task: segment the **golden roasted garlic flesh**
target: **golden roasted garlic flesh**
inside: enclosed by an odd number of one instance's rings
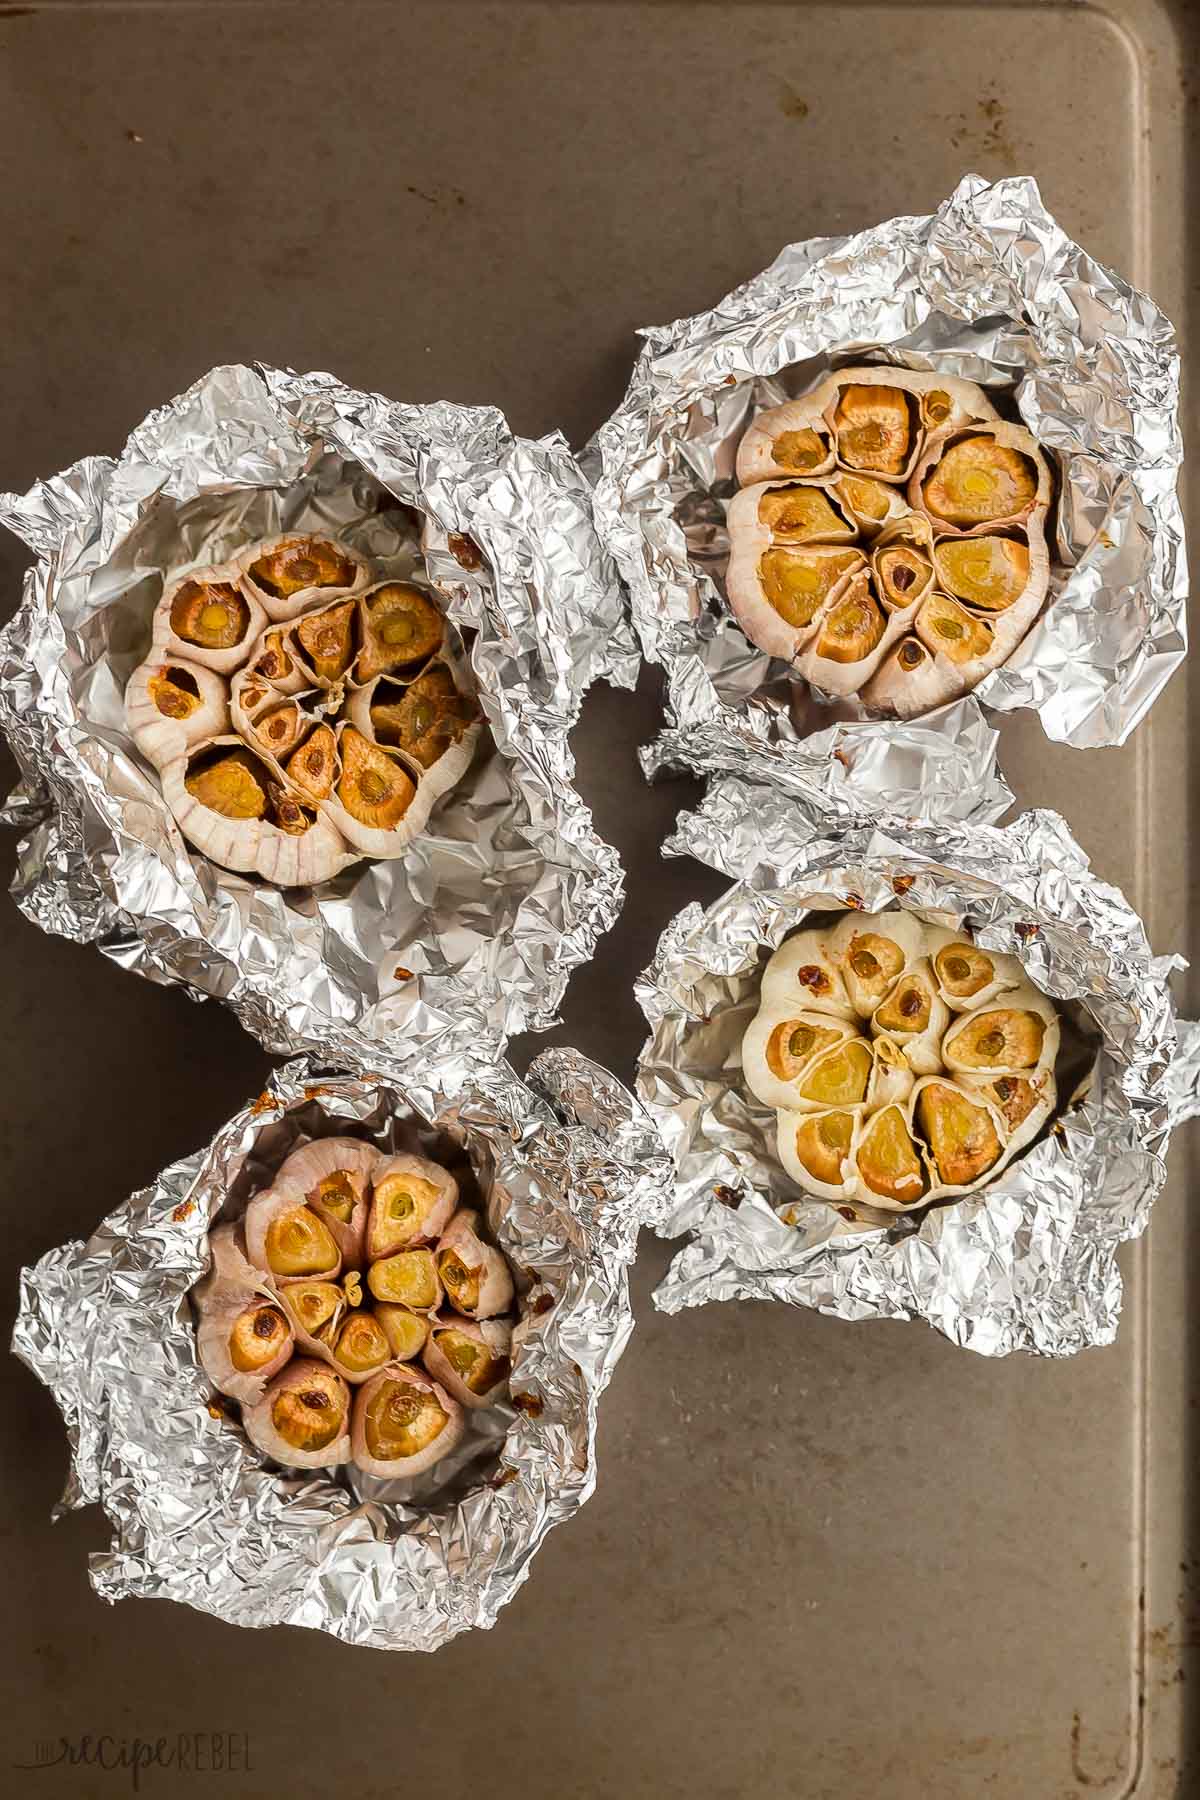
[[[805,548],[772,548],[760,560],[759,571],[765,596],[781,617],[794,626],[807,626],[818,614],[833,590],[848,575],[865,565],[859,550],[822,546]]]
[[[381,1301],[404,1305],[416,1311],[430,1310],[437,1305],[440,1295],[439,1277],[432,1250],[421,1248],[401,1251],[373,1262],[368,1273],[368,1284],[373,1295]]]
[[[269,1302],[249,1306],[235,1320],[228,1339],[229,1356],[234,1369],[240,1372],[254,1372],[263,1368],[278,1356],[289,1336],[287,1323],[279,1309]]]
[[[375,1315],[387,1338],[392,1360],[405,1361],[418,1355],[424,1348],[429,1336],[428,1318],[404,1306],[390,1303],[379,1303],[375,1309]]]
[[[851,384],[843,387],[834,417],[834,424],[839,457],[844,464],[863,471],[897,477],[903,474],[913,442],[908,396],[897,387]]]
[[[160,675],[151,677],[147,687],[158,711],[166,717],[179,720],[187,719],[202,705],[197,678],[186,669],[168,665]]]
[[[876,560],[877,576],[882,597],[887,605],[893,609],[906,609],[922,592],[930,578],[931,564],[918,552],[906,546],[896,546],[880,552]]]
[[[478,1306],[483,1269],[468,1266],[454,1249],[443,1249],[437,1255],[437,1270],[439,1278],[453,1304],[466,1313],[470,1313]]]
[[[269,752],[278,760],[283,760],[298,741],[304,729],[305,721],[295,702],[288,702],[271,710],[256,720],[254,727],[255,735]]]
[[[915,1115],[917,1124],[929,1148],[940,1179],[946,1186],[965,1186],[977,1180],[999,1160],[1002,1147],[990,1115],[985,1107],[974,1104],[956,1087],[931,1080],[921,1091],[916,1103]]]
[[[956,1064],[969,1069],[1023,1069],[1035,1066],[1041,1057],[1045,1027],[1044,1021],[1033,1012],[1002,1007],[987,1010],[971,1018],[954,1034],[952,1048]]]
[[[375,1184],[371,1219],[371,1250],[377,1256],[387,1255],[422,1235],[424,1223],[442,1198],[442,1189],[417,1175],[406,1173],[386,1175]]]
[[[442,618],[437,609],[418,587],[394,581],[376,589],[363,601],[364,623],[364,643],[358,659],[356,674],[359,682],[366,682],[375,676],[425,659],[441,646],[444,630]]]
[[[381,1462],[391,1462],[415,1456],[428,1448],[445,1429],[449,1422],[449,1416],[435,1394],[407,1383],[385,1380],[369,1400],[366,1409],[364,1430],[367,1448],[371,1456]]]
[[[282,1297],[284,1306],[292,1315],[300,1329],[314,1338],[339,1315],[345,1303],[343,1289],[336,1282],[317,1280],[296,1280],[289,1283],[283,1291]]]
[[[924,1032],[930,1024],[933,1007],[933,997],[919,976],[907,976],[895,986],[889,996],[877,1009],[874,1018],[878,1027],[884,1031],[897,1034],[916,1034]]]
[[[402,749],[425,767],[431,767],[452,743],[462,736],[471,716],[470,704],[459,694],[448,671],[434,668],[422,674],[409,686],[399,702],[371,704],[370,718],[379,741]]]
[[[386,1364],[391,1358],[389,1339],[382,1325],[371,1312],[353,1311],[340,1327],[333,1350],[336,1361],[350,1373],[361,1374],[368,1373]]]
[[[281,1440],[296,1450],[308,1453],[325,1449],[345,1427],[347,1411],[337,1378],[332,1372],[313,1368],[302,1385],[287,1388],[275,1395],[271,1407],[271,1424]]]
[[[357,615],[357,600],[349,599],[319,612],[302,617],[295,628],[295,638],[304,657],[319,680],[328,683],[336,682],[347,672],[355,653],[354,631]]]
[[[926,1180],[918,1152],[899,1106],[892,1105],[875,1114],[869,1122],[858,1147],[857,1162],[860,1174],[870,1193],[904,1207],[915,1205],[924,1195]]]
[[[934,549],[940,583],[952,595],[963,602],[990,612],[1006,611],[1026,589],[1030,573],[1030,556],[1027,544],[1005,536],[978,536],[943,541]]]
[[[838,663],[854,663],[866,657],[876,648],[883,636],[885,623],[883,615],[865,586],[835,602],[824,622],[817,640],[816,656]]]
[[[986,952],[964,943],[955,943],[938,951],[933,960],[936,975],[946,993],[956,999],[966,1000],[979,993],[994,980],[995,965]]]
[[[967,437],[950,446],[922,483],[924,504],[929,514],[959,528],[966,528],[1021,515],[1034,504],[1038,485],[1037,471],[1030,459],[1011,446],[999,443],[991,436],[983,434]]]
[[[974,617],[956,602],[937,593],[928,595],[917,616],[916,632],[931,651],[939,652],[957,664],[964,664],[987,656],[992,646],[992,631],[985,621]]]
[[[288,681],[294,673],[295,664],[283,645],[284,628],[278,627],[263,634],[263,648],[250,665],[251,670],[265,681],[272,684]]]
[[[333,790],[336,761],[336,741],[330,725],[322,724],[315,729],[300,747],[293,752],[286,766],[289,778],[295,786],[315,801],[327,798]]]
[[[816,540],[843,540],[853,538],[855,530],[833,509],[821,488],[786,485],[765,490],[758,504],[758,517],[769,529],[774,539],[783,544],[802,544]]]
[[[828,460],[829,446],[816,430],[807,427],[794,431],[786,431],[775,437],[773,446],[775,460],[781,468],[800,474],[809,474]]]
[[[266,1247],[267,1265],[273,1274],[287,1277],[313,1276],[328,1270],[338,1263],[338,1249],[330,1231],[320,1218],[307,1207],[299,1206],[282,1212],[272,1220],[266,1231]]]
[[[249,606],[236,587],[223,583],[196,581],[184,582],[174,593],[170,610],[171,629],[178,638],[206,650],[225,650],[234,648],[242,641],[250,622]]]
[[[843,1033],[836,1029],[796,1020],[788,1020],[775,1027],[768,1040],[766,1058],[771,1071],[781,1081],[793,1081],[804,1066],[819,1052],[842,1040]]]
[[[238,749],[226,752],[211,759],[197,759],[185,779],[186,790],[202,805],[225,818],[233,820],[259,820],[265,817],[268,809],[268,777],[262,765],[247,751]]]
[[[251,563],[248,571],[257,588],[278,599],[285,599],[308,589],[353,587],[359,572],[356,563],[334,543],[315,537],[299,537],[268,552]]]
[[[867,478],[844,475],[836,479],[834,487],[842,504],[857,517],[869,523],[879,523],[886,519],[895,501],[895,491],[882,483]]]
[[[804,1119],[797,1125],[795,1143],[797,1159],[817,1181],[832,1187],[841,1182],[843,1166],[850,1152],[854,1129],[854,1114],[849,1112],[834,1112]]]
[[[369,828],[384,831],[392,829],[403,817],[416,793],[415,784],[398,762],[370,742],[352,727],[346,727],[341,738],[342,775],[336,790],[338,800],[352,817]]]
[[[432,1339],[463,1384],[475,1394],[485,1393],[507,1377],[511,1366],[508,1357],[494,1355],[485,1344],[479,1342],[457,1327],[434,1328]]]
[[[865,1039],[856,1037],[846,1040],[821,1055],[798,1085],[800,1098],[823,1106],[844,1107],[858,1105],[865,1097],[873,1063],[870,1047]]]

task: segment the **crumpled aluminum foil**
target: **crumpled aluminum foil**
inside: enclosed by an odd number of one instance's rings
[[[21,496],[0,496],[0,518],[37,552],[20,611],[0,636],[0,715],[23,774],[4,817],[25,831],[13,893],[24,913],[48,931],[97,945],[122,966],[223,999],[271,1051],[320,1050],[332,1063],[359,1068],[432,1055],[486,1069],[511,1033],[551,1025],[567,979],[618,914],[623,879],[615,852],[599,840],[575,787],[567,735],[587,685],[600,676],[631,686],[639,663],[614,572],[593,531],[587,485],[562,438],[516,439],[497,410],[448,405],[409,406],[349,389],[330,376],[239,366],[218,368],[142,423],[117,459],[90,457]],[[123,686],[149,645],[149,621],[165,569],[283,529],[335,529],[392,575],[407,575],[422,557],[452,621],[473,636],[468,655],[493,740],[403,860],[362,865],[299,897],[220,869],[187,846],[124,727]]]
[[[92,1586],[104,1598],[169,1597],[242,1626],[296,1623],[375,1648],[431,1651],[467,1629],[490,1627],[524,1581],[547,1530],[573,1516],[595,1488],[596,1409],[633,1326],[627,1274],[640,1224],[660,1203],[666,1171],[661,1143],[642,1110],[613,1077],[573,1051],[553,1050],[537,1059],[527,1085],[499,1063],[466,1083],[452,1100],[427,1085],[404,1090],[385,1079],[331,1074],[311,1058],[276,1070],[265,1093],[224,1125],[207,1149],[174,1165],[107,1218],[87,1243],[67,1243],[24,1271],[13,1349],[53,1392],[66,1421],[72,1454],[71,1476],[58,1512],[99,1502],[114,1526],[111,1547],[89,1559]],[[382,1482],[351,1471],[273,1473],[213,1392],[197,1361],[189,1290],[206,1269],[209,1222],[240,1214],[248,1198],[304,1138],[348,1129],[383,1145],[470,1158],[497,1241],[529,1285],[519,1300],[524,1337],[514,1352],[513,1403],[482,1414],[458,1454],[408,1482]]]
[[[787,796],[728,777],[714,783],[698,811],[682,817],[664,853],[693,855],[738,879],[706,912],[691,903],[669,925],[636,991],[652,1031],[639,1063],[638,1090],[664,1136],[675,1170],[674,1199],[661,1234],[691,1234],[654,1297],[667,1313],[712,1300],[773,1297],[847,1318],[922,1318],[957,1344],[990,1356],[1022,1350],[1057,1356],[1113,1341],[1122,1304],[1117,1244],[1142,1232],[1163,1181],[1170,1128],[1200,1109],[1200,1027],[1186,1026],[1180,1053],[1167,977],[1181,959],[1151,956],[1143,925],[1118,890],[1097,878],[1058,814],[1030,811],[1007,828],[934,822],[905,829],[833,823]],[[743,1087],[739,1043],[757,1007],[763,962],[808,910],[883,909],[898,903],[930,922],[968,927],[982,947],[1018,955],[1035,985],[1061,1001],[1099,1048],[1092,1090],[983,1191],[880,1229],[846,1221],[833,1206],[801,1194],[777,1161],[773,1115]]]
[[[1080,748],[1124,742],[1186,653],[1186,555],[1176,481],[1182,450],[1178,421],[1179,365],[1171,325],[1148,298],[1086,255],[1045,210],[1035,181],[1016,177],[990,184],[972,174],[931,217],[901,217],[848,237],[789,245],[769,268],[705,312],[647,332],[625,399],[588,448],[598,527],[631,592],[634,619],[647,657],[666,669],[668,728],[642,756],[648,775],[669,767],[738,772],[814,797],[836,798],[841,815],[878,811],[879,787],[869,768],[860,786],[854,756],[829,794],[829,758],[846,744],[829,725],[866,716],[859,702],[824,705],[746,639],[725,604],[722,584],[728,553],[724,502],[733,494],[736,447],[753,413],[805,392],[831,367],[865,359],[915,369],[935,368],[1012,394],[1023,421],[1054,457],[1061,479],[1051,604],[1006,665],[990,674],[968,699],[914,722],[859,724],[852,741],[872,764],[894,743],[912,760],[934,735],[943,737],[938,783],[924,784],[923,815],[992,821],[1003,811],[983,750],[992,740],[979,704],[999,712],[1035,707],[1048,737]]]

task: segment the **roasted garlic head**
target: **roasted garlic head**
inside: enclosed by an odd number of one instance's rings
[[[482,728],[457,640],[428,590],[412,582],[375,581],[367,561],[348,545],[310,533],[252,544],[227,565],[192,569],[168,583],[154,616],[151,652],[127,684],[126,719],[135,743],[158,772],[166,801],[186,838],[220,865],[290,888],[324,881],[364,856],[396,858],[423,828],[436,801],[463,776]]]
[[[1017,958],[985,950],[963,935],[923,923],[916,915],[897,909],[873,915],[851,911],[829,927],[799,931],[778,949],[763,970],[759,1009],[742,1039],[742,1067],[754,1097],[776,1111],[779,1160],[802,1188],[832,1202],[905,1212],[972,1191],[995,1177],[1037,1135],[1055,1110],[1060,1021],[1055,1004],[1032,986]]]
[[[750,640],[826,694],[859,697],[878,714],[913,718],[969,690],[1011,655],[1045,604],[1050,574],[1045,522],[1053,492],[1049,465],[1029,432],[1001,420],[981,388],[951,377],[874,366],[836,370],[804,397],[760,413],[744,435],[736,461],[741,488],[728,507],[730,556],[725,584],[731,608]]]
[[[217,1389],[242,1403],[245,1428],[255,1444],[283,1465],[305,1468],[330,1467],[351,1460],[372,1475],[412,1475],[434,1464],[461,1439],[466,1411],[493,1406],[506,1397],[512,1339],[513,1276],[502,1253],[484,1234],[479,1213],[460,1206],[458,1185],[450,1171],[420,1154],[387,1154],[359,1138],[316,1138],[285,1159],[270,1186],[253,1196],[239,1224],[222,1224],[211,1235],[212,1268],[195,1289],[200,1362]],[[420,1359],[424,1375],[409,1366]]]

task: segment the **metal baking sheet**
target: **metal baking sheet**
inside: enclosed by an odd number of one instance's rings
[[[7,1779],[45,1796],[128,1792],[130,1770],[99,1768],[94,1744],[165,1740],[175,1762],[141,1772],[143,1795],[360,1795],[484,1782],[497,1799],[738,1800],[748,1792],[807,1800],[1043,1800],[1200,1794],[1198,1442],[1193,1129],[1175,1140],[1171,1181],[1147,1238],[1123,1255],[1129,1295],[1119,1345],[1060,1364],[975,1359],[912,1325],[853,1326],[776,1306],[715,1306],[667,1320],[648,1303],[669,1251],[647,1238],[635,1285],[639,1327],[604,1402],[596,1497],[557,1535],[499,1626],[426,1660],[352,1651],[299,1630],[252,1634],[155,1602],[107,1608],[86,1587],[85,1556],[106,1541],[98,1512],[46,1524],[66,1471],[64,1438],[52,1400],[11,1358],[3,1362],[9,1593]],[[1066,229],[1153,294],[1187,334],[1200,266],[1189,268],[1186,222],[1194,212],[1197,13],[1144,0],[1088,4],[811,5],[617,0],[300,4],[51,2],[0,8],[5,406],[0,488],[17,488],[89,451],[114,452],[147,409],[220,360],[265,358],[413,400],[494,401],[525,434],[560,425],[581,443],[621,396],[638,326],[693,312],[765,265],[784,242],[932,208],[965,170],[1033,173]],[[6,1292],[11,1316],[17,1266],[76,1234],[212,1131],[263,1080],[264,1058],[227,1012],[130,978],[90,951],[44,937],[5,913]],[[1022,802],[1060,807],[1096,863],[1146,915],[1155,949],[1200,954],[1189,920],[1197,822],[1188,720],[1200,679],[1185,669],[1125,750],[1079,753],[1047,745],[1034,719],[1004,720],[1001,758]],[[572,984],[557,1041],[574,1043],[629,1079],[642,1032],[630,988],[666,921],[688,899],[713,899],[720,878],[656,852],[692,784],[644,788],[633,754],[657,727],[656,683],[633,697],[595,690],[576,735],[581,787],[628,866],[623,920]],[[5,609],[16,597],[19,551],[0,548]],[[1179,991],[1195,1017],[1200,979]]]

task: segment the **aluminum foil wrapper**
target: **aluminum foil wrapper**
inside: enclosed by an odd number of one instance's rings
[[[1171,325],[1147,297],[1087,256],[1047,213],[1032,179],[967,176],[933,216],[896,218],[852,236],[790,244],[767,270],[703,313],[648,331],[624,401],[588,449],[598,526],[628,585],[644,653],[667,673],[667,729],[642,757],[649,775],[669,767],[741,773],[829,799],[829,759],[840,752],[847,766],[832,785],[841,814],[878,812],[878,759],[895,743],[911,762],[940,736],[940,778],[921,792],[925,816],[993,822],[1003,809],[984,749],[993,742],[980,705],[996,711],[1036,708],[1048,737],[1082,748],[1124,742],[1186,652],[1186,556],[1176,481],[1182,450],[1178,421],[1179,367]],[[726,606],[722,584],[729,551],[724,506],[735,490],[733,459],[752,415],[806,391],[830,368],[864,360],[946,372],[1011,394],[1023,422],[1051,454],[1061,481],[1050,605],[1006,665],[987,676],[970,697],[914,723],[876,721],[839,734],[840,722],[866,717],[858,702],[827,706],[747,640]]]
[[[588,486],[562,438],[516,439],[497,410],[448,405],[409,406],[347,388],[330,376],[237,366],[218,368],[142,423],[117,459],[90,457],[21,496],[0,496],[0,518],[37,552],[19,613],[0,635],[0,716],[23,775],[5,816],[24,830],[14,894],[24,913],[48,931],[96,945],[128,969],[225,1000],[269,1050],[315,1049],[342,1067],[378,1067],[382,1059],[441,1057],[488,1067],[510,1033],[551,1025],[570,971],[587,957],[620,908],[622,876],[615,852],[599,840],[575,786],[567,735],[587,685],[599,676],[630,686],[639,660],[614,572],[593,531]],[[320,888],[290,894],[221,869],[187,846],[124,726],[123,689],[149,646],[149,623],[165,571],[185,561],[217,557],[257,537],[292,529],[334,531],[371,557],[384,575],[404,576],[422,566],[462,632],[491,740],[403,860],[360,864]]]
[[[1122,1301],[1116,1246],[1143,1231],[1164,1177],[1171,1126],[1199,1109],[1200,1029],[1187,1027],[1181,1056],[1167,977],[1180,959],[1152,957],[1142,923],[1118,890],[1098,879],[1058,814],[1029,812],[1008,828],[929,823],[899,832],[861,822],[831,826],[784,795],[728,777],[715,783],[697,812],[682,817],[666,853],[688,854],[740,878],[707,912],[692,903],[667,928],[637,992],[652,1031],[639,1063],[638,1090],[659,1126],[675,1166],[674,1199],[662,1235],[690,1234],[654,1298],[668,1313],[712,1300],[777,1298],[853,1320],[877,1317],[923,1319],[957,1344],[990,1356],[1019,1349],[1056,1356],[1113,1341]],[[739,1044],[756,1009],[764,960],[809,910],[881,909],[897,904],[946,927],[968,926],[982,947],[1019,956],[1035,986],[1063,1003],[1094,1078],[1082,1099],[1060,1083],[1060,1117],[1050,1130],[982,1191],[879,1228],[853,1222],[791,1183],[776,1155],[773,1115],[743,1085]]]
[[[387,1079],[330,1074],[309,1058],[277,1070],[266,1092],[227,1123],[207,1149],[174,1165],[108,1217],[87,1243],[67,1243],[24,1272],[13,1349],[54,1392],[67,1425],[73,1465],[60,1511],[99,1502],[114,1528],[111,1547],[89,1559],[92,1587],[107,1600],[143,1596],[175,1599],[240,1625],[298,1624],[376,1648],[432,1651],[466,1629],[490,1627],[525,1579],[546,1531],[571,1517],[594,1490],[596,1409],[633,1326],[627,1276],[639,1225],[659,1205],[666,1166],[660,1142],[641,1109],[613,1077],[572,1051],[554,1050],[535,1063],[528,1086],[503,1064],[466,1083],[452,1100],[432,1089],[401,1090]],[[313,1474],[272,1470],[219,1401],[198,1363],[189,1290],[206,1269],[209,1223],[240,1215],[248,1198],[304,1138],[348,1130],[388,1147],[470,1161],[494,1233],[518,1277],[523,1328],[510,1383],[514,1402],[475,1416],[461,1449],[414,1479],[387,1483],[346,1469]]]

